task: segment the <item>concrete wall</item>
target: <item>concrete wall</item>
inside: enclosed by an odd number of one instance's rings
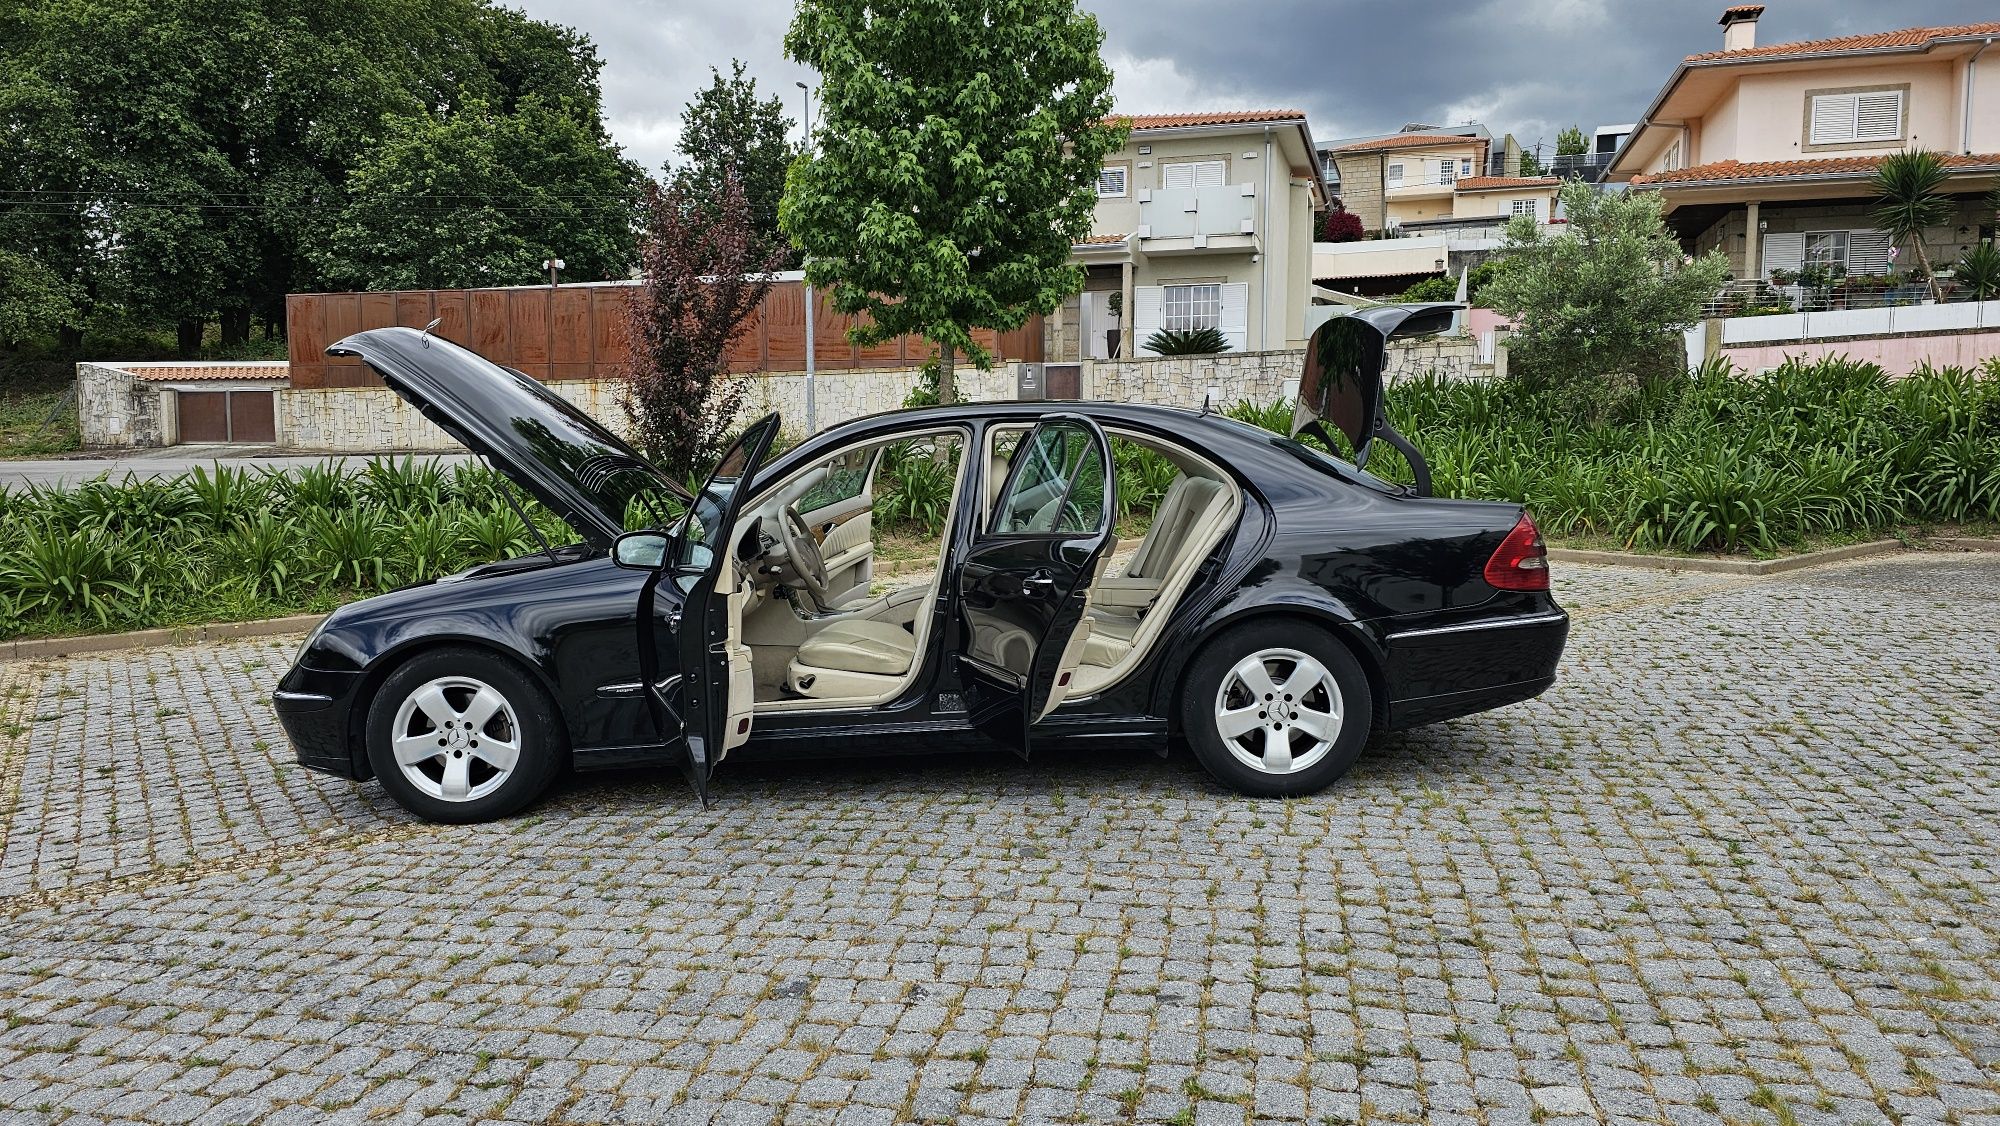
[[[1880,337],[1731,346],[1723,346],[1720,354],[1738,369],[1752,373],[1778,367],[1790,359],[1813,360],[1833,355],[1876,364],[1892,375],[1906,375],[1926,365],[1935,368],[1954,366],[1973,370],[1989,363],[2000,362],[2000,331],[1921,336]]]
[[[166,444],[170,437],[170,395],[143,383],[120,368],[91,363],[77,364],[79,418],[82,444],[87,448],[126,447],[154,447]]]

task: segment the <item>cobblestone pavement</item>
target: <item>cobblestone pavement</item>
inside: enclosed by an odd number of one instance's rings
[[[946,1122],[1917,1123],[2000,1124],[2000,756],[2000,559],[1929,555],[1760,579],[1560,567],[1560,592],[1579,617],[1563,682],[1540,701],[1380,741],[1345,782],[1313,799],[1263,803],[1223,793],[1186,761],[1139,751],[758,767],[731,763],[706,814],[671,774],[582,780],[522,819],[453,829],[411,823],[379,793],[293,770],[263,696],[291,646],[268,640],[1,666],[0,1122]]]

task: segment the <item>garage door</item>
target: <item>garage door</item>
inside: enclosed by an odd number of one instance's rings
[[[181,443],[270,443],[275,441],[274,392],[267,390],[222,390],[196,392],[184,391],[177,393],[180,436]]]

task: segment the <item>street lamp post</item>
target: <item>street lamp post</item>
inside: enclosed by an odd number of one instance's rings
[[[816,347],[815,336],[816,302],[813,286],[807,281],[803,286],[805,317],[806,409],[808,434],[817,433],[816,414]],[[812,143],[811,120],[811,88],[804,82],[799,80],[796,84],[802,91],[804,103],[802,127],[806,149],[810,152]]]

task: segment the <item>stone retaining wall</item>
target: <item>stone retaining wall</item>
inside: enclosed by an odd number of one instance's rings
[[[144,385],[130,373],[120,368],[96,363],[78,363],[78,411],[82,444],[87,448],[114,447],[154,447],[165,441],[163,415],[165,397],[158,389]]]

